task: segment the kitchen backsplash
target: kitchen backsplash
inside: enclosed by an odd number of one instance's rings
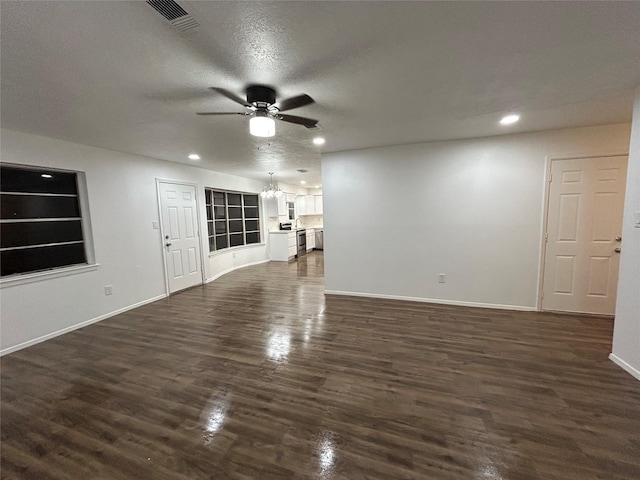
[[[298,227],[311,228],[323,228],[323,215],[308,215],[304,216],[299,216]]]
[[[275,231],[279,230],[279,218],[277,217],[267,217],[267,225],[268,231]]]

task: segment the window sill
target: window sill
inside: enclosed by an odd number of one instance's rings
[[[226,253],[234,252],[240,250],[258,247],[265,247],[267,242],[258,243],[247,245],[242,245],[234,247],[230,247],[217,251],[209,252],[209,257],[212,257],[222,255]]]
[[[99,264],[90,264],[88,265],[79,265],[68,267],[59,268],[52,270],[30,273],[13,276],[0,279],[0,288],[5,288],[41,281],[77,274],[98,270]]]

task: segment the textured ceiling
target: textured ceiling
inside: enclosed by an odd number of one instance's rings
[[[185,163],[190,152],[201,154],[200,167],[264,180],[268,171],[276,172],[275,179],[290,183],[305,179],[311,184],[320,182],[320,152],[415,142],[630,121],[633,88],[640,83],[640,2],[461,2],[179,2],[201,25],[187,33],[179,32],[145,2],[59,2],[15,1],[1,4],[1,126],[104,148]],[[207,89],[211,86],[223,87],[239,94],[252,82],[275,86],[280,99],[306,92],[317,102],[289,113],[320,119],[321,132],[279,122],[273,139],[250,137],[247,117],[196,117],[196,111],[242,111],[233,102]],[[522,121],[507,130],[496,123],[504,112],[521,111]],[[328,141],[322,148],[311,145],[311,138],[320,132]]]

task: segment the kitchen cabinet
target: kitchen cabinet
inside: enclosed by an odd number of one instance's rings
[[[277,205],[278,215],[288,215],[288,211],[286,203],[286,197],[284,194],[277,197]]]
[[[288,216],[288,211],[286,199],[286,195],[284,194],[277,197],[269,198],[265,199],[265,205],[268,218],[282,215],[284,216]]]
[[[273,217],[278,216],[277,207],[277,201],[273,198],[269,199],[265,198],[263,201],[264,211],[266,216],[269,217]]]
[[[298,216],[302,215],[306,215],[306,196],[302,195],[298,195],[295,200],[295,205],[296,213]]]
[[[306,195],[305,198],[306,211],[306,215],[312,215],[316,213],[314,196],[310,195]]]
[[[297,254],[297,240],[296,233],[294,232],[289,234],[288,235],[288,258],[289,260],[295,258]]]
[[[300,195],[296,197],[296,207],[298,215],[315,215],[323,213],[322,199],[322,195]]]
[[[306,232],[306,250],[309,251],[314,249],[315,247],[315,229],[307,229]]]
[[[270,252],[270,259],[273,261],[288,261],[295,258],[297,246],[296,233],[295,231],[278,231],[276,232],[270,232],[269,236]]]

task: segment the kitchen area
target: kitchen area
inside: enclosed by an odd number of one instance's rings
[[[323,234],[323,197],[321,191],[315,191],[310,194],[302,194],[284,193],[280,195],[265,199],[265,210],[268,228],[270,259],[274,261],[292,261],[314,250],[323,250],[324,243]]]

